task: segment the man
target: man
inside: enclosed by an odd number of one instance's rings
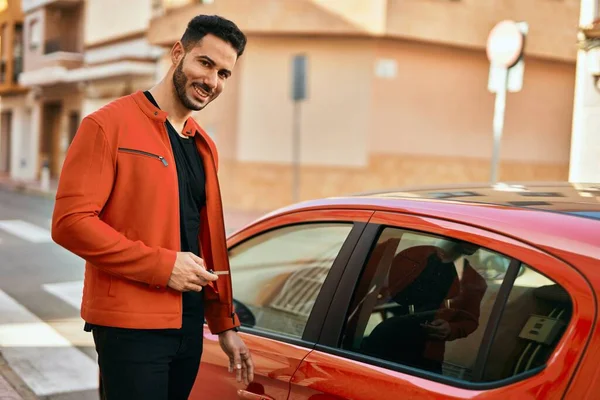
[[[197,375],[202,351],[203,323],[205,317],[211,332],[219,335],[220,346],[230,359],[230,372],[235,370],[238,381],[247,384],[253,380],[253,362],[247,348],[236,332],[240,322],[234,312],[220,190],[217,176],[218,156],[214,143],[191,117],[191,112],[203,109],[221,93],[246,45],[246,38],[234,23],[221,17],[200,15],[190,21],[184,34],[170,51],[171,66],[163,79],[147,92],[140,91],[116,100],[84,118],[67,155],[60,178],[53,218],[52,236],[57,243],[86,260],[86,265],[81,314],[94,338],[102,380],[102,389],[107,399],[187,399]]]

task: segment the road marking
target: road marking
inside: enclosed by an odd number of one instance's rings
[[[79,310],[81,306],[83,290],[83,280],[67,282],[58,283],[46,284],[41,285],[44,290],[50,293]]]
[[[98,373],[97,364],[49,326],[4,292],[0,290],[0,350],[9,365],[34,392],[37,396],[47,396],[60,393],[88,390],[96,390],[98,383]]]
[[[37,226],[28,222],[21,220],[0,220],[0,229],[20,238],[35,243],[43,243],[52,242],[51,233],[50,231]]]

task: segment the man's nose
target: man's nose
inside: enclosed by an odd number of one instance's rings
[[[216,88],[218,80],[218,75],[216,71],[210,71],[205,77],[204,82],[212,91]]]

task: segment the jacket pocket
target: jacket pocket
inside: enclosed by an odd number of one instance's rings
[[[157,160],[162,162],[162,163],[166,168],[168,165],[168,163],[164,157],[159,155],[144,151],[135,149],[119,147],[118,150],[120,152],[127,153],[135,155],[143,156],[153,158]]]
[[[116,295],[117,278],[113,276],[110,276],[109,286],[108,291],[108,296],[111,297],[115,297]]]

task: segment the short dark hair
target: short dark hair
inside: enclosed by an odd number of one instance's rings
[[[236,50],[238,58],[243,54],[246,45],[247,39],[243,32],[238,28],[236,24],[229,20],[217,15],[199,15],[190,20],[186,29],[180,40],[186,52],[198,43],[202,38],[208,34],[212,34],[229,43]]]

